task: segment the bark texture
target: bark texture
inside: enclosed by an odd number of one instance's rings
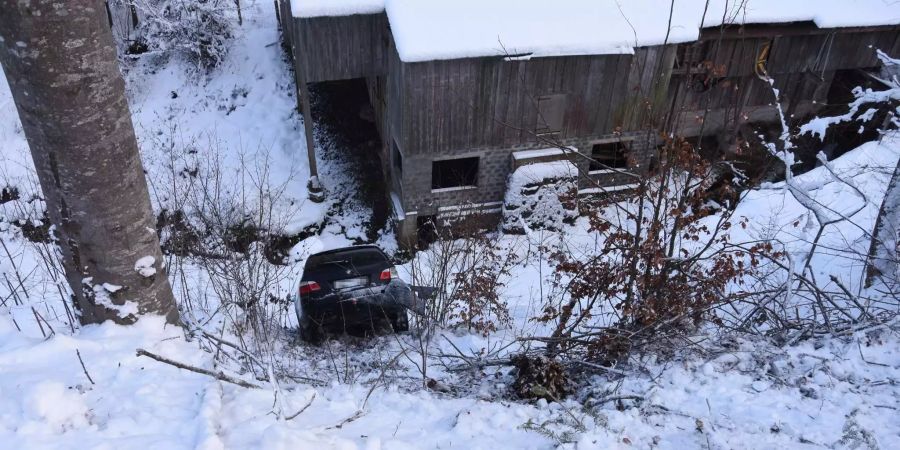
[[[897,282],[898,268],[900,261],[900,162],[898,162],[887,190],[877,218],[871,241],[867,269],[866,287],[872,285],[876,277],[884,277],[886,282]]]
[[[164,268],[146,181],[142,166],[105,6],[103,0],[0,0],[0,59],[10,86],[31,151],[46,204],[64,259],[67,279],[76,297],[82,323],[95,323],[110,320],[120,323],[133,323],[137,318],[134,312],[164,314],[171,323],[177,323],[178,316],[170,285]],[[138,270],[139,260],[145,267]]]

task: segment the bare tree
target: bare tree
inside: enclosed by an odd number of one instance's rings
[[[179,319],[170,285],[165,272],[143,170],[105,8],[103,0],[81,0],[68,2],[0,0],[0,59],[7,77],[32,154],[46,205],[65,264],[66,277],[76,297],[82,323],[95,323],[110,320],[120,323],[133,323],[141,313],[159,313],[175,324]]]

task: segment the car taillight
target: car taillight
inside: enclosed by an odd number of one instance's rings
[[[299,293],[301,296],[310,294],[312,292],[318,291],[322,288],[317,282],[311,281],[307,281],[305,282],[301,282],[299,288]]]
[[[397,272],[396,268],[392,267],[391,268],[383,270],[380,275],[379,279],[383,281],[389,281],[395,278],[397,278]]]

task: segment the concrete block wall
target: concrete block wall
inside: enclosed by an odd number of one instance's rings
[[[660,144],[658,136],[654,133],[640,132],[631,132],[587,141],[582,147],[585,155],[589,157],[592,145],[596,143],[622,141],[627,144],[629,151],[627,155],[630,165],[627,171],[601,171],[590,173],[588,169],[591,162],[585,157],[579,164],[580,173],[588,173],[589,177],[582,177],[579,184],[579,189],[590,189],[600,187],[609,187],[629,185],[635,183],[634,177],[622,172],[626,172],[633,175],[642,176],[646,175],[656,154],[656,148]]]
[[[502,206],[506,191],[508,178],[514,167],[513,152],[532,149],[524,148],[469,150],[437,154],[416,154],[403,157],[402,184],[402,202],[405,215],[398,227],[401,240],[412,241],[416,230],[414,223],[418,217],[435,216],[464,217],[454,213],[466,209],[481,212],[492,212]],[[637,175],[645,175],[659,140],[654,133],[635,132],[560,143],[567,147],[573,147],[582,155],[565,154],[561,155],[576,164],[581,174],[589,174],[591,146],[595,143],[615,141],[620,139],[628,142],[630,159],[635,165],[628,171]],[[432,161],[467,157],[479,157],[478,186],[432,190]],[[634,178],[624,174],[604,173],[580,177],[579,189],[590,189],[599,186],[608,187],[634,183]],[[539,158],[540,162],[548,158]]]
[[[514,166],[512,153],[528,148],[512,148],[463,151],[444,154],[423,154],[404,156],[402,179],[403,205],[406,212],[415,212],[420,216],[436,215],[441,207],[471,204],[478,205],[502,202],[506,191],[507,180]],[[584,156],[572,155],[559,155],[570,160],[578,166],[581,173],[588,173],[591,144],[598,142],[608,142],[621,139],[627,142],[630,150],[629,157],[635,164],[630,172],[637,174],[645,174],[657,144],[657,137],[653,133],[638,132],[605,136],[563,144],[575,148]],[[431,190],[433,160],[460,158],[479,157],[478,186],[468,187]],[[606,185],[624,184],[634,182],[629,176],[610,173],[596,176]],[[583,180],[585,186],[596,185],[587,180]]]
[[[415,155],[404,158],[402,187],[404,206],[408,212],[415,211],[420,217],[438,214],[439,207],[489,203],[502,201],[505,193],[507,178],[511,169],[510,150],[480,150],[438,155]],[[478,186],[432,190],[432,164],[435,160],[467,157],[479,157]]]

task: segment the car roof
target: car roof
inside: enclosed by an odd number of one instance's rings
[[[379,247],[375,245],[355,245],[357,246],[352,246],[333,249],[320,252],[310,255],[310,257],[315,256],[319,256],[350,251],[362,250],[369,249],[375,250],[384,254],[383,250]]]

